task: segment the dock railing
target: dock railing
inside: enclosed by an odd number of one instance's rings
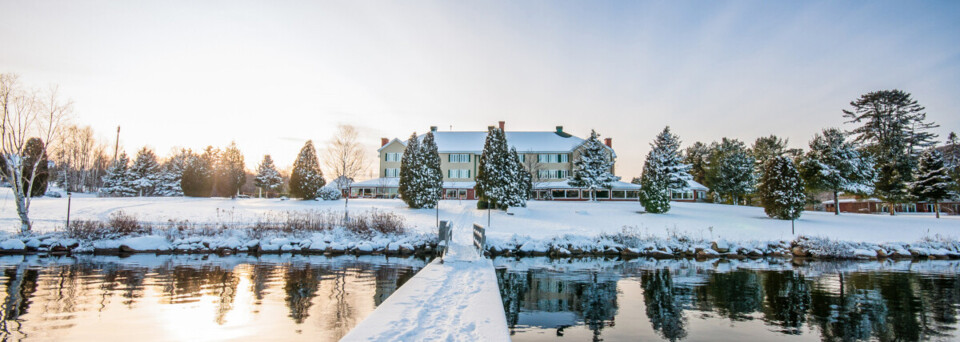
[[[438,237],[437,252],[439,255],[442,263],[445,254],[448,249],[452,239],[452,227],[449,221],[444,220],[440,222],[438,230]]]
[[[474,223],[473,228],[473,239],[474,245],[482,256],[484,252],[486,239],[485,232],[485,228],[478,224]]]

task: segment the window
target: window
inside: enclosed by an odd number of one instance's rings
[[[449,154],[448,157],[448,161],[451,163],[469,163],[471,160],[470,154]]]
[[[392,178],[397,177],[399,177],[399,168],[386,168],[384,173],[384,177]]]
[[[541,170],[537,172],[540,179],[564,179],[569,177],[570,171],[568,170]]]
[[[639,197],[639,191],[626,191],[626,198],[631,199],[638,199]]]
[[[578,190],[566,190],[566,198],[579,198],[580,196],[580,191]]]
[[[615,199],[625,199],[626,197],[626,191],[619,190],[616,190],[612,191],[612,198]]]
[[[538,162],[543,163],[564,163],[568,162],[568,154],[538,154]]]
[[[609,199],[610,197],[610,191],[606,190],[597,190],[595,195],[597,199]]]
[[[680,192],[678,191],[674,191],[670,193],[673,200],[688,200],[693,199],[693,192],[691,191]]]
[[[561,199],[566,197],[565,194],[566,194],[564,190],[552,190],[552,194],[551,192],[552,197],[556,199],[559,198]]]
[[[519,160],[519,162],[524,163],[525,161],[525,154],[518,154]]]
[[[401,153],[386,153],[385,156],[385,161],[390,162],[399,162],[401,158]]]
[[[447,175],[448,178],[469,178],[471,177],[470,172],[471,174],[471,170],[467,169],[449,169]]]
[[[456,189],[447,189],[445,192],[445,198],[449,199],[453,199],[457,198],[458,190]]]

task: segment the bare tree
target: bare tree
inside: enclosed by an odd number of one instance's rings
[[[57,87],[53,86],[47,92],[41,93],[35,90],[22,88],[16,74],[0,74],[0,108],[2,116],[2,143],[0,143],[0,153],[3,168],[2,179],[10,184],[14,194],[18,215],[21,221],[21,231],[25,232],[31,230],[31,223],[29,219],[30,196],[37,173],[31,170],[36,170],[42,158],[38,158],[32,165],[24,165],[25,147],[28,139],[35,136],[46,142],[53,141],[72,106],[71,101],[64,101],[59,98]],[[48,142],[42,148],[41,154],[47,153]],[[29,172],[29,179],[23,179],[25,169]]]
[[[69,125],[62,130],[52,155],[57,169],[60,174],[57,180],[59,185],[66,190],[72,192],[81,192],[90,191],[98,187],[98,181],[102,171],[99,167],[98,161],[106,152],[108,148],[106,143],[102,140],[98,141],[94,135],[94,131],[89,126],[81,127],[74,125]]]
[[[539,160],[539,155],[535,154],[526,154],[523,164],[531,175],[531,187],[534,192],[538,190],[543,186],[546,181],[542,176],[540,172],[544,170],[544,166]]]
[[[332,175],[334,178],[333,184],[337,187],[342,194],[344,190],[348,190],[354,179],[362,174],[367,167],[367,161],[365,152],[358,140],[358,132],[353,126],[340,124],[338,127],[336,135],[328,142],[324,155],[323,162],[328,170],[328,174]],[[349,198],[349,192],[345,198],[345,221],[348,217],[347,213]]]

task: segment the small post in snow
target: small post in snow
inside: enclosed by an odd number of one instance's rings
[[[491,210],[488,202],[488,223],[487,227],[490,227],[491,225]]]
[[[68,197],[68,205],[66,219],[66,229],[69,229],[70,217],[71,206],[72,198],[72,194],[69,190],[67,193]]]
[[[795,219],[792,219],[791,222],[791,229],[792,235],[795,235]]]

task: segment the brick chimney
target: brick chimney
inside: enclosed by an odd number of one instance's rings
[[[506,121],[499,121],[499,127],[502,132],[504,130],[505,122]]]
[[[388,144],[389,140],[388,138],[381,138],[381,147],[386,146],[384,145]]]
[[[437,128],[438,130],[437,126],[430,126],[430,131],[433,132],[437,132]]]
[[[610,148],[612,148],[612,138],[605,138],[604,141],[605,145]]]
[[[556,133],[563,133],[563,126],[556,126]]]

